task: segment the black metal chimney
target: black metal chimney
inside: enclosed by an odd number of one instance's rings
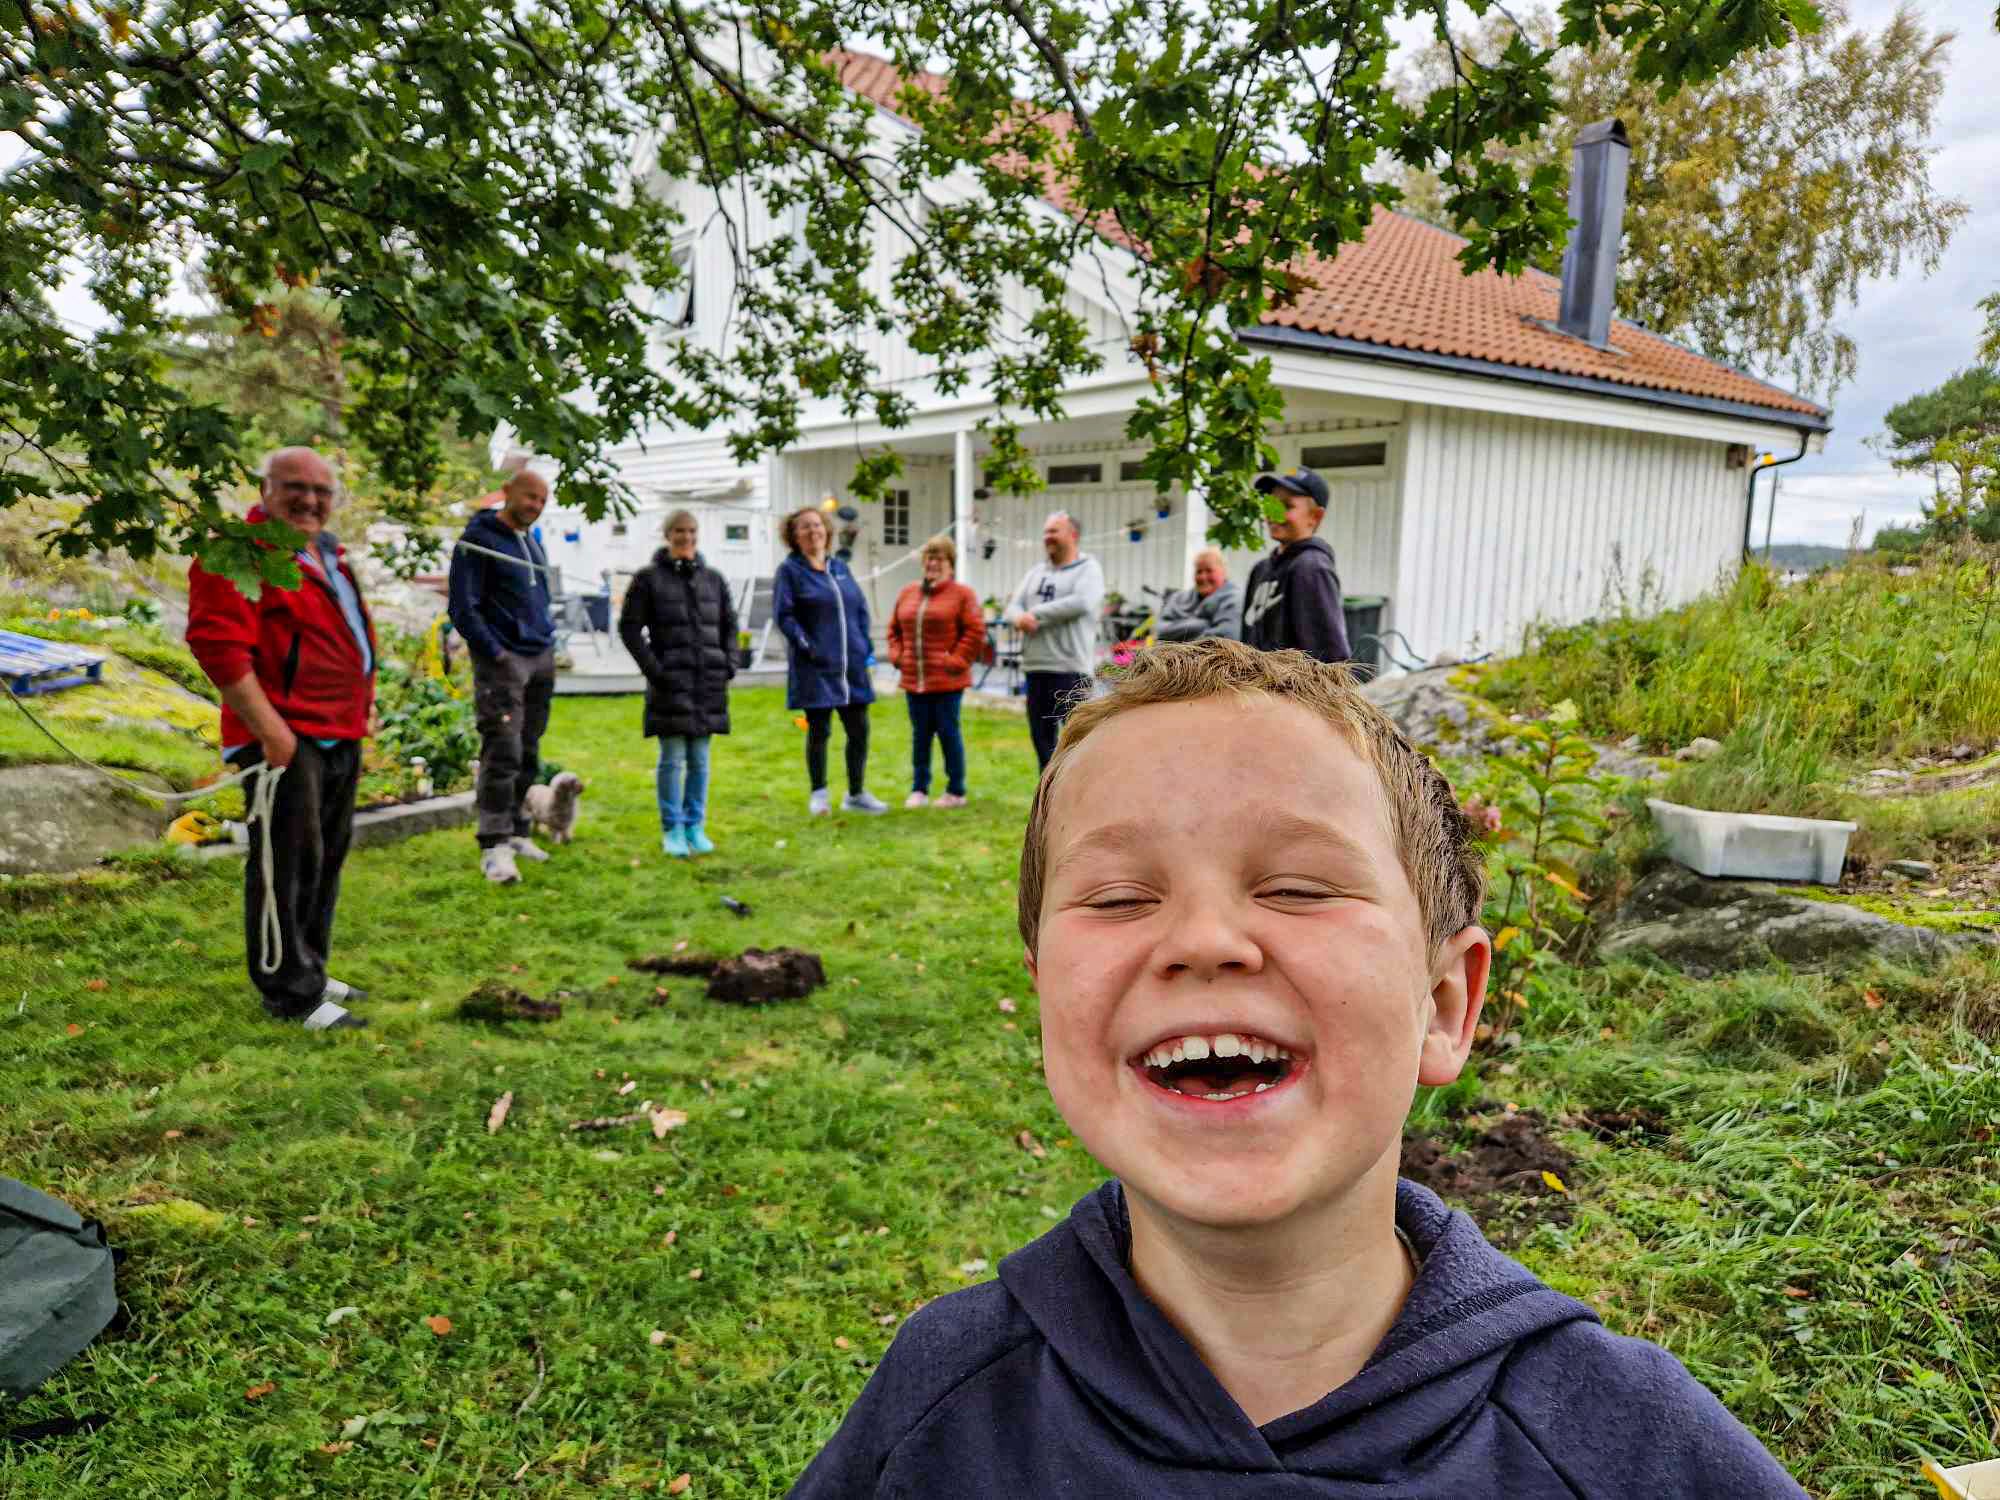
[[[1630,151],[1629,139],[1622,122],[1614,118],[1587,125],[1576,138],[1567,212],[1575,224],[1564,256],[1558,328],[1597,347],[1607,347],[1612,313],[1616,265],[1620,249]]]

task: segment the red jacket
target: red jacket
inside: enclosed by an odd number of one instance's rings
[[[886,628],[890,662],[899,668],[903,691],[910,693],[960,692],[969,686],[972,666],[979,659],[986,637],[984,615],[973,589],[956,580],[927,595],[921,582],[908,585],[900,592]]]
[[[245,598],[235,584],[195,564],[190,570],[187,644],[206,674],[221,688],[253,672],[277,712],[297,734],[324,739],[363,739],[374,697],[374,685],[331,584],[310,563],[300,563],[301,586],[289,591],[266,584],[255,603]],[[255,736],[226,703],[221,714],[224,746],[253,742]],[[361,611],[373,653],[380,656],[364,600]],[[360,590],[340,548],[339,566],[360,599]],[[246,518],[254,524],[267,518],[261,507],[254,507]]]

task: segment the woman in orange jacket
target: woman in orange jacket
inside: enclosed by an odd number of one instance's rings
[[[966,799],[965,757],[960,725],[960,703],[985,642],[984,615],[973,589],[955,580],[956,548],[949,535],[931,537],[922,550],[923,579],[901,590],[886,628],[889,659],[899,670],[913,731],[913,788],[904,805],[912,809],[933,805],[930,796],[932,739],[941,741],[948,788],[933,804],[941,809],[963,806]]]

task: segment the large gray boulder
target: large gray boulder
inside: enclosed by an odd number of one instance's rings
[[[82,766],[41,764],[0,768],[0,874],[60,873],[84,868],[115,852],[161,839],[171,815],[164,807],[123,789]]]
[[[1769,882],[1710,879],[1671,863],[1643,878],[1599,940],[1599,954],[1607,958],[1652,955],[1697,978],[1778,961],[1802,970],[1848,969],[1875,959],[1916,967],[1931,966],[1957,949],[1988,941],[1977,934],[1952,934],[1909,925],[1840,901],[1814,899]]]
[[[1471,756],[1495,747],[1500,742],[1489,711],[1478,706],[1450,685],[1450,677],[1457,668],[1443,667],[1376,678],[1361,686],[1362,695],[1388,716],[1415,746],[1434,749],[1446,757]]]

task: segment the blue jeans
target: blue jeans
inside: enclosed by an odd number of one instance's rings
[[[931,750],[933,735],[941,743],[949,794],[962,797],[966,794],[964,745],[960,727],[962,691],[905,694],[912,729],[913,791],[928,793],[931,781]]]
[[[659,812],[663,831],[700,826],[704,823],[709,769],[709,736],[663,736],[659,736],[659,756],[656,779]]]

